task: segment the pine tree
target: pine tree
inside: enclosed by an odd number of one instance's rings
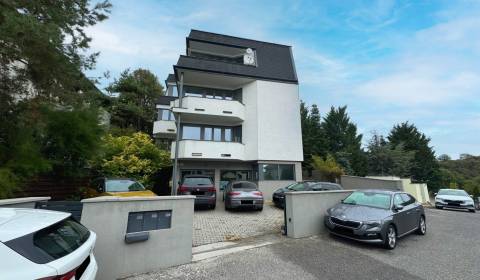
[[[433,148],[429,146],[430,142],[430,138],[429,138],[418,130],[415,125],[406,122],[404,123],[398,124],[393,127],[388,136],[389,141],[394,148],[401,144],[405,150],[414,152],[414,156],[413,163],[410,169],[410,172],[414,181],[422,182],[426,182],[433,188],[440,184],[439,167]]]
[[[327,149],[337,160],[343,167],[346,173],[350,175],[364,176],[367,172],[367,161],[365,153],[361,148],[362,134],[357,134],[357,126],[351,120],[346,112],[347,106],[336,108],[332,107],[324,119],[321,127],[322,127],[326,137],[326,145]]]

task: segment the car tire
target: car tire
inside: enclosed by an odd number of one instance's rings
[[[213,210],[216,208],[216,204],[213,204],[211,207],[212,211]]]
[[[477,211],[474,209],[469,209],[470,212],[475,213]]]
[[[257,211],[262,211],[263,210],[263,206],[259,208],[257,208]]]
[[[417,234],[421,235],[425,235],[426,233],[427,228],[426,221],[424,216],[421,216],[419,220],[419,223],[418,228],[416,232]]]
[[[390,224],[387,229],[384,242],[384,247],[389,250],[393,250],[396,246],[397,240],[397,234],[396,230],[394,226]]]
[[[443,207],[437,206],[434,207],[437,209],[443,209]]]

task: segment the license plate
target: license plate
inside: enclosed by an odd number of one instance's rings
[[[246,205],[250,204],[253,204],[253,201],[251,200],[243,200],[242,199],[241,204],[248,204]]]

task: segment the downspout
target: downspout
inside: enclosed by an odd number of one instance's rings
[[[179,111],[175,116],[177,132],[176,135],[175,148],[174,161],[172,179],[172,184],[171,195],[176,195],[177,193],[178,182],[177,181],[178,165],[179,143],[180,139],[181,119],[181,115]],[[183,94],[183,82],[184,74],[182,71],[180,74],[180,86],[176,88],[178,93],[179,99],[179,107],[182,108]]]

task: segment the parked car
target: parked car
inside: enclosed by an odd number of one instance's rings
[[[212,178],[208,176],[200,175],[186,175],[180,183],[178,190],[178,195],[192,195],[196,196],[194,204],[196,206],[205,206],[215,210],[216,204],[216,189],[213,182]]]
[[[264,202],[263,193],[259,191],[258,187],[255,183],[246,181],[233,181],[228,184],[225,188],[224,192],[225,210],[243,208],[255,209],[261,211],[262,211]]]
[[[404,192],[380,190],[364,190],[353,192],[340,203],[329,209],[326,212],[324,220],[325,225],[332,234],[363,242],[383,244],[386,249],[394,249],[397,243],[397,239],[415,231],[417,233],[421,235],[426,235],[426,219],[424,209],[422,205],[416,201],[414,197]]]
[[[342,190],[342,188],[339,184],[327,182],[311,181],[302,181],[304,182],[293,183],[285,187],[277,189],[272,195],[272,200],[276,206],[280,208],[284,208],[285,204],[285,192],[300,191],[315,191],[338,190]]]
[[[0,279],[31,279],[54,280],[62,279],[66,280],[77,279],[86,280],[95,279],[98,267],[93,252],[96,239],[96,235],[71,217],[69,213],[36,209],[0,208]]]
[[[472,196],[467,193],[467,192],[463,190],[453,189],[440,189],[438,193],[435,194],[435,207],[438,209],[448,208],[469,210],[471,212],[475,212],[475,204]]]
[[[151,191],[146,189],[141,183],[133,179],[125,178],[97,178],[92,180],[89,186],[87,187],[85,197],[111,196],[129,197],[138,196],[158,196]]]

